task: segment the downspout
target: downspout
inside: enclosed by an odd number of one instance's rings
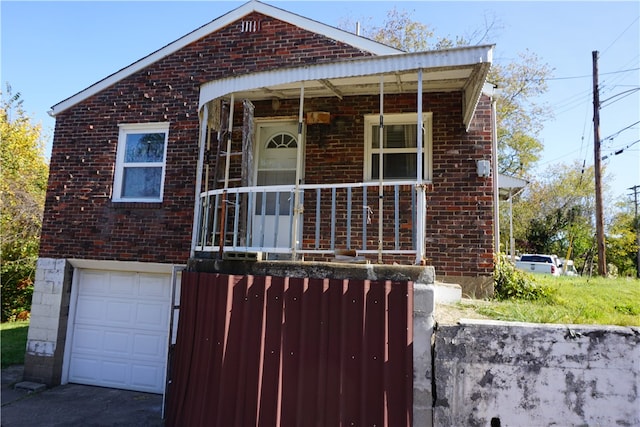
[[[379,185],[378,208],[379,211],[378,216],[378,263],[382,264],[383,259],[382,255],[383,247],[383,183],[384,176],[383,169],[384,164],[383,159],[384,131],[384,76],[381,74],[380,81],[380,93],[379,108],[380,112],[379,127]]]
[[[190,256],[192,259],[195,255],[195,249],[197,241],[201,218],[200,215],[202,204],[201,192],[202,184],[202,178],[207,131],[208,119],[208,107],[206,103],[201,110],[200,124],[199,151],[198,156],[196,178],[194,212]]]
[[[302,143],[304,100],[304,81],[302,81],[300,89],[299,114],[297,142],[296,161],[295,183],[294,196],[294,207],[291,238],[292,258],[295,261],[297,257],[298,235],[298,231],[299,217],[302,213],[302,208],[300,205],[300,188],[302,173]]]
[[[417,154],[416,201],[417,205],[416,210],[416,256],[415,263],[419,265],[423,264],[425,256],[425,251],[426,205],[426,194],[424,182],[424,173],[423,169],[424,163],[424,149],[423,151],[424,137],[423,102],[423,69],[418,69],[417,94]]]
[[[515,262],[515,243],[513,237],[513,216],[512,201],[513,195],[511,187],[509,190],[509,243],[511,259],[512,262]]]
[[[499,209],[499,192],[497,154],[497,118],[496,107],[495,90],[491,97],[492,133],[492,172],[492,182],[494,214],[494,253],[500,253],[500,232]]]

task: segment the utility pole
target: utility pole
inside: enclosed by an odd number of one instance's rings
[[[636,240],[638,247],[636,262],[636,266],[637,276],[640,280],[640,219],[638,216],[638,194],[640,190],[640,186],[638,185],[628,188],[634,192],[634,202],[635,210],[634,223],[636,230]]]
[[[598,255],[598,275],[605,277],[607,274],[606,253],[604,229],[601,172],[601,157],[600,124],[600,115],[599,113],[600,107],[598,81],[598,51],[592,51],[593,67],[593,102],[594,114],[593,118],[594,126],[594,165],[595,181],[596,223],[596,232]]]

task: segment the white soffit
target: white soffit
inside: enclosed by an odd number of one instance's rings
[[[464,121],[468,126],[485,84],[487,74],[492,63],[493,45],[487,45],[434,51],[358,58],[321,64],[279,69],[224,78],[206,83],[201,86],[199,104],[200,108],[209,101],[233,94],[238,98],[246,98],[254,100],[277,98],[295,98],[299,93],[301,82],[305,82],[305,96],[309,97],[375,94],[379,91],[380,76],[382,75],[385,85],[385,93],[412,92],[417,90],[418,68],[423,70],[423,91],[433,91],[460,90],[464,91]]]
[[[526,180],[507,175],[502,174],[498,174],[498,180],[499,194],[500,198],[505,199],[505,200],[514,195],[518,193],[525,187],[530,183]]]
[[[256,12],[288,23],[298,27],[350,45],[376,55],[387,55],[404,53],[399,50],[374,41],[304,17],[255,0],[252,0],[169,44],[85,89],[53,106],[48,114],[54,117],[61,112],[118,82],[123,79],[141,70],[163,58],[206,36],[217,31],[251,13]]]

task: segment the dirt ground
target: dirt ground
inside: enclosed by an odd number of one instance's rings
[[[461,319],[488,319],[490,318],[477,312],[475,307],[479,307],[490,303],[486,301],[466,299],[462,299],[460,303],[456,304],[436,304],[435,317],[437,323],[444,324],[456,324]]]

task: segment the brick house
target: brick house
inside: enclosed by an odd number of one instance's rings
[[[491,282],[496,217],[495,142],[491,86],[485,83],[494,47],[482,46],[410,54],[253,0],[100,81],[52,107],[56,123],[25,367],[25,378],[50,384],[73,382],[160,393],[165,389],[166,354],[173,289],[179,268],[192,259],[289,260],[304,263],[343,260],[387,265],[433,265],[440,280],[483,288]]]

